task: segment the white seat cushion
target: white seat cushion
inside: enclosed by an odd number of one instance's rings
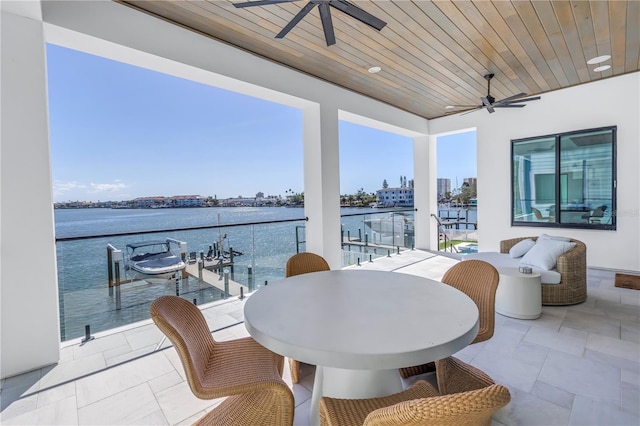
[[[518,269],[522,265],[519,258],[511,258],[508,253],[490,252],[480,252],[463,256],[463,260],[469,260],[471,259],[482,260],[491,264],[496,268],[505,267],[510,267]],[[532,271],[541,274],[541,283],[546,284],[559,284],[561,280],[561,274],[554,269],[550,270],[546,270],[532,266]]]

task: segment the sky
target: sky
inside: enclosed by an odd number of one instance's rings
[[[297,109],[50,44],[47,47],[50,133],[54,201],[122,201],[147,196],[193,195],[214,196],[220,199],[240,196],[253,197],[258,193],[286,196],[289,190],[298,193],[303,191],[302,112]],[[400,185],[400,175],[413,180],[413,143],[410,138],[342,121],[339,126],[341,194],[355,194],[360,188],[369,193],[381,188],[385,179],[391,187]],[[438,139],[438,177],[451,177],[453,187],[456,179],[475,176],[475,132]]]

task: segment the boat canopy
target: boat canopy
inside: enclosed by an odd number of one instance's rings
[[[135,250],[136,249],[140,247],[150,246],[155,245],[168,245],[169,243],[168,241],[158,240],[151,240],[147,241],[144,241],[132,243],[127,244],[127,247]]]

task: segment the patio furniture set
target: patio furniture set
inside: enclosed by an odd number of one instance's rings
[[[175,296],[161,296],[151,305],[151,316],[156,324],[175,346],[186,373],[187,380],[194,395],[201,399],[227,398],[195,423],[201,425],[292,425],[295,404],[292,392],[283,380],[284,356],[289,357],[292,381],[297,383],[300,362],[316,364],[310,423],[324,425],[424,424],[491,425],[491,415],[510,401],[509,390],[476,368],[450,355],[467,346],[493,337],[496,311],[533,318],[537,317],[540,304],[577,304],[587,296],[584,287],[586,255],[585,245],[576,240],[564,241],[566,250],[556,257],[557,284],[545,282],[545,275],[532,268],[532,273],[520,273],[515,266],[538,244],[548,247],[559,244],[542,241],[560,241],[542,236],[502,241],[500,257],[490,255],[488,261],[476,258],[457,263],[442,277],[442,283],[417,276],[378,271],[331,270],[323,257],[310,253],[301,253],[288,260],[285,279],[262,289],[250,297],[245,305],[245,324],[252,337],[222,342],[214,340],[199,309],[188,301]],[[427,382],[422,377],[404,391],[400,377],[406,378],[432,372]],[[499,258],[513,266],[491,265]]]

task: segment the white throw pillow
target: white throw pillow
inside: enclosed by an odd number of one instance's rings
[[[550,239],[537,240],[538,241],[524,256],[520,261],[521,263],[539,268],[545,270],[550,270],[556,267],[557,258],[562,254],[574,248],[576,244],[569,242]]]
[[[549,235],[544,233],[539,235],[537,241],[546,240],[554,240],[561,241],[570,242],[570,238],[569,237],[555,236]]]
[[[518,258],[523,256],[537,243],[531,239],[524,239],[515,244],[509,251],[510,258]]]

